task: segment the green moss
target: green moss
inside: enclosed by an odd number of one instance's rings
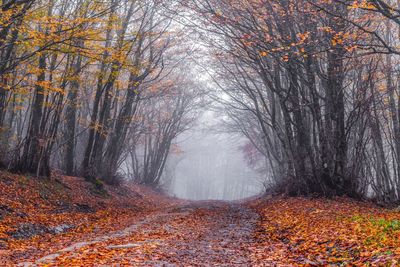
[[[400,220],[394,219],[396,220],[377,219],[379,220],[371,219],[371,221],[373,225],[382,229],[382,231],[386,233],[389,232],[399,231],[400,229]]]
[[[400,220],[394,219],[374,218],[370,218],[356,215],[351,217],[351,221],[356,222],[360,227],[360,231],[363,232],[365,231],[367,233],[368,229],[374,229],[374,234],[372,235],[370,234],[365,238],[364,243],[365,246],[369,246],[376,245],[380,247],[384,247],[383,243],[384,244],[390,239],[393,234],[400,232]]]
[[[104,182],[99,179],[95,179],[90,182],[95,186],[90,190],[91,192],[91,193],[104,198],[109,197],[109,195],[107,191],[104,186]]]

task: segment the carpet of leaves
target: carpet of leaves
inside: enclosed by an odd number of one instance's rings
[[[249,249],[254,242],[253,231],[258,218],[257,214],[242,205],[214,201],[212,202],[199,202],[177,206],[147,217],[143,220],[135,223],[127,230],[115,236],[107,235],[96,241],[90,242],[76,248],[67,249],[55,255],[51,255],[36,262],[39,266],[252,266]]]
[[[69,246],[74,243],[93,239],[106,233],[123,229],[131,225],[133,221],[152,214],[179,201],[163,196],[147,188],[134,185],[124,185],[118,188],[105,186],[105,190],[99,190],[92,184],[85,181],[81,178],[61,176],[52,180],[40,179],[0,172],[0,266],[15,266],[20,263],[32,260]],[[72,225],[72,229],[61,234],[46,233],[27,238],[18,239],[12,237],[11,233],[18,230],[19,225],[31,224],[49,228],[61,225]]]
[[[252,203],[252,207],[258,211],[261,216],[257,233],[259,243],[253,247],[252,255],[254,262],[258,262],[262,266],[400,266],[400,212],[378,207],[372,204],[359,202],[345,198],[332,199],[286,198],[260,199]]]
[[[49,180],[40,179],[0,172],[0,266],[195,266],[400,266],[400,211],[378,207],[370,203],[359,202],[345,198],[330,199],[278,197],[274,198],[260,197],[241,202],[220,202],[216,201],[192,202],[174,199],[147,188],[129,184],[118,187],[105,186],[103,190],[80,178],[60,176]],[[25,238],[18,238],[12,235],[24,224],[38,225],[48,229],[62,225],[74,226],[62,233],[45,232]]]

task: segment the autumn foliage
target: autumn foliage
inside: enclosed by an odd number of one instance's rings
[[[400,266],[400,212],[354,200],[371,199],[384,206],[399,204],[400,198],[400,80],[399,72],[400,2],[392,0],[185,0],[2,0],[0,4],[0,168],[5,171],[0,172],[0,267],[27,263],[54,266],[91,266],[95,265],[160,266],[171,263],[180,266],[217,266],[229,263],[245,266]],[[242,151],[248,164],[263,176],[260,186],[282,197],[253,199],[240,203],[180,201],[166,196],[159,189],[171,184],[172,175],[165,175],[171,154],[184,155],[177,138],[193,126],[201,112],[221,110],[221,127],[210,127],[247,139]]]
[[[147,188],[127,184],[116,189],[108,186],[101,190],[81,178],[60,176],[54,181],[41,180],[25,176],[15,175],[1,172],[0,177],[0,224],[0,266],[8,266],[38,258],[41,256],[55,252],[72,244],[81,241],[90,240],[107,233],[123,229],[131,225],[134,220],[148,216],[158,210],[173,204],[175,200],[164,197],[157,192]],[[66,225],[71,227],[62,232],[56,233],[50,230],[56,227]],[[36,229],[28,229],[22,231],[25,225],[34,225]]]
[[[253,257],[257,261],[262,261],[267,266],[312,266],[398,266],[400,262],[400,212],[379,208],[372,204],[359,202],[344,198],[340,198],[332,200],[305,198],[279,198],[267,200],[263,199],[252,204],[260,214],[259,230],[257,234],[261,241],[258,247],[254,249]]]
[[[213,201],[203,202],[180,201],[163,196],[147,188],[126,184],[116,190],[107,186],[102,191],[80,178],[58,176],[56,181],[45,181],[1,172],[0,188],[4,194],[0,198],[0,262],[1,266],[14,266],[20,263],[36,262],[41,266],[93,266],[119,264],[126,266],[157,266],[163,263],[175,264],[179,266],[202,266],[206,263],[215,265],[236,262],[246,266],[397,266],[400,262],[400,213],[394,209],[381,208],[371,203],[355,201],[347,198],[326,199],[316,198],[260,197],[243,202],[229,203]],[[39,233],[20,232],[23,225],[34,225],[46,230]],[[48,230],[61,225],[71,225],[69,229],[56,233]]]

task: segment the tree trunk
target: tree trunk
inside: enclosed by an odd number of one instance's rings
[[[25,172],[35,173],[41,175],[48,176],[50,172],[49,166],[43,162],[43,153],[45,149],[45,141],[40,130],[42,119],[43,111],[44,95],[45,91],[40,83],[45,81],[46,75],[46,54],[42,54],[39,59],[39,68],[40,72],[37,79],[37,84],[35,87],[35,95],[32,110],[28,133],[24,147],[23,154],[18,164],[18,169]]]
[[[71,83],[70,89],[68,93],[67,99],[66,114],[65,112],[66,120],[66,129],[65,136],[66,140],[65,157],[65,168],[66,174],[71,176],[76,174],[75,169],[75,164],[74,159],[75,159],[76,127],[77,101],[80,84],[78,80],[74,76],[74,79]],[[79,72],[81,71],[82,60],[82,56],[78,55],[75,63],[72,68],[72,72],[75,76],[79,76]]]

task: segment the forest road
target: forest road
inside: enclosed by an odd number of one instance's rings
[[[62,250],[55,254],[49,255],[38,260],[32,264],[26,264],[22,266],[40,266],[44,265],[59,266],[175,266],[252,266],[249,249],[255,241],[254,232],[259,218],[257,213],[241,203],[232,202],[202,201],[174,207],[148,216],[140,221],[133,222],[132,226],[120,232],[108,234],[91,241],[78,243]]]

